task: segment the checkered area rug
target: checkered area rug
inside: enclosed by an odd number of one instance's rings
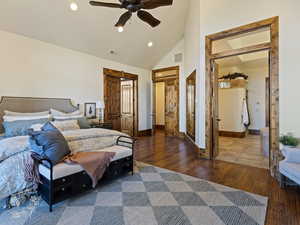
[[[265,220],[267,204],[267,198],[231,188],[171,171],[143,164],[139,164],[135,175],[127,175],[117,180],[101,184],[94,190],[75,197],[59,204],[55,205],[52,213],[48,213],[48,206],[45,202],[40,201],[35,205],[30,203],[26,206],[5,211],[0,214],[0,224],[11,225],[129,225],[263,225]]]

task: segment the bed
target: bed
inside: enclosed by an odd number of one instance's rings
[[[11,195],[33,187],[35,184],[26,182],[24,178],[24,173],[25,163],[31,155],[30,149],[28,146],[28,136],[20,136],[8,138],[3,137],[4,128],[2,127],[4,112],[6,110],[23,113],[33,113],[37,112],[48,111],[52,108],[64,112],[71,113],[79,109],[73,106],[70,99],[48,98],[7,97],[2,97],[0,104],[0,196],[0,200],[8,197]],[[108,130],[97,128],[90,128],[92,129],[63,131],[62,134],[67,140],[72,152],[85,151],[102,151],[106,149],[117,153],[114,158],[104,177],[109,177],[126,172],[133,171],[133,141],[128,142],[121,139],[128,136],[117,131]],[[90,181],[83,169],[78,165],[67,167],[62,162],[54,167],[42,164],[38,167],[44,185],[39,185],[39,190],[43,198],[49,205],[51,210],[54,203],[61,201],[74,194],[82,192],[91,188]],[[73,184],[72,180],[78,180],[82,181],[81,183]],[[54,194],[57,189],[57,195]]]

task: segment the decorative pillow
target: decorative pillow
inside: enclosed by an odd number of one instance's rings
[[[43,124],[35,124],[31,126],[30,129],[33,129],[35,131],[41,131],[43,126],[45,125]]]
[[[32,151],[39,155],[48,159],[52,162],[53,165],[55,165],[61,161],[66,155],[70,154],[70,150],[67,142],[64,137],[60,132],[60,131],[53,126],[49,121],[45,126],[42,127],[42,131],[33,131],[31,130],[29,134],[30,135],[30,139],[29,140]]]
[[[22,136],[28,135],[28,129],[29,129],[35,124],[44,124],[48,122],[50,120],[46,118],[46,119],[27,120],[19,120],[10,122],[6,121],[2,124],[4,128],[5,132],[5,137],[9,137]]]
[[[56,128],[62,132],[63,131],[73,130],[77,130],[81,128],[79,126],[77,120],[67,120],[65,121],[57,121],[51,122]]]
[[[47,119],[50,120],[50,114],[42,116],[3,116],[3,120],[6,122],[20,121],[31,120],[43,119]]]
[[[86,117],[81,117],[77,119],[78,124],[81,130],[82,129],[89,129],[91,128],[91,124],[89,122]],[[75,120],[71,118],[72,119],[55,119],[55,121],[62,121]]]
[[[30,117],[35,116],[33,117],[40,116],[46,116],[50,114],[49,111],[40,112],[30,113],[26,113],[14,112],[5,110],[4,112],[5,116],[15,116]]]
[[[71,116],[76,116],[81,115],[83,114],[79,111],[81,110],[77,110],[71,113],[67,113],[59,111],[54,109],[50,109],[50,111],[53,117],[60,116],[66,117]]]

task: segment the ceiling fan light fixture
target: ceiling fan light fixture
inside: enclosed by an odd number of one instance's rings
[[[119,33],[120,31],[120,33],[124,31],[124,27],[122,26],[118,26],[117,29]]]
[[[149,43],[148,41],[148,46],[149,48],[153,47],[153,42],[151,40]]]
[[[73,11],[77,11],[78,10],[78,6],[76,2],[72,2],[70,5],[70,9]]]

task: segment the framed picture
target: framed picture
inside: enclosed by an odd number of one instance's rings
[[[84,113],[85,111],[85,117],[89,118],[90,119],[96,118],[96,103],[85,103],[85,108]]]

